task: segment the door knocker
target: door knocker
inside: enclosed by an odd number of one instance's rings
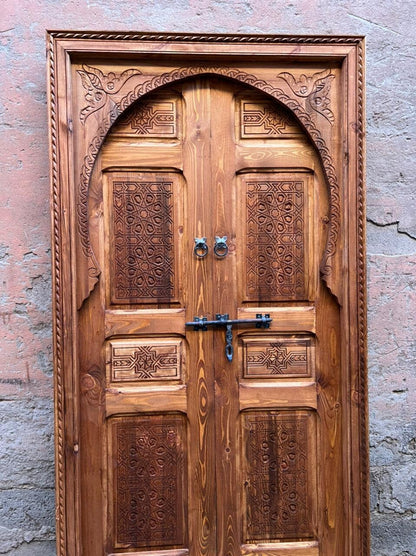
[[[219,258],[223,258],[227,256],[228,252],[227,240],[227,236],[219,237],[220,236],[215,236],[215,240],[214,251],[215,255]]]
[[[197,257],[202,259],[203,258],[208,254],[208,246],[206,243],[206,238],[202,237],[204,238],[194,238],[195,244],[194,249],[194,253]]]

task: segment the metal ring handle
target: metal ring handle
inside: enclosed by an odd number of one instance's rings
[[[195,241],[194,252],[195,256],[202,259],[203,258],[208,254],[208,246],[206,243],[206,239],[208,238],[195,238],[194,241]]]
[[[223,258],[227,256],[229,248],[228,249],[227,240],[227,236],[219,237],[220,236],[215,236],[214,254],[219,258]]]

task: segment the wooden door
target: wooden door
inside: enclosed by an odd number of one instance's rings
[[[85,433],[81,482],[85,554],[101,554],[101,534],[109,553],[148,551],[233,556],[258,552],[260,544],[268,543],[267,554],[336,555],[343,539],[341,421],[335,405],[340,393],[338,308],[320,285],[318,267],[325,245],[324,227],[320,225],[328,210],[327,192],[313,147],[289,112],[265,96],[220,78],[195,78],[136,103],[111,131],[104,145],[95,170],[94,197],[104,219],[91,236],[104,275],[99,288],[82,309],[80,342],[81,362],[81,425]],[[216,318],[216,314],[228,314],[230,319],[255,319],[258,313],[270,315],[272,322],[267,330],[252,325],[234,325],[231,362],[225,354],[225,327],[214,326],[205,331],[184,325],[196,317]],[[197,238],[206,238],[207,251],[195,248]],[[226,247],[215,249],[215,238],[225,238]],[[103,521],[103,533],[90,533]]]
[[[58,433],[58,485],[65,494],[68,532],[60,533],[59,553],[81,556],[149,555],[168,556],[353,556],[368,553],[363,543],[365,522],[359,522],[358,499],[350,487],[358,480],[353,457],[360,454],[353,433],[357,424],[351,363],[356,349],[348,343],[355,328],[346,330],[356,293],[345,259],[350,252],[333,162],[322,135],[293,102],[250,74],[216,67],[179,70],[171,59],[173,79],[159,78],[133,103],[136,88],[116,102],[86,152],[75,142],[69,152],[82,161],[80,197],[72,206],[79,237],[71,230],[72,276],[72,322],[63,335],[66,347],[65,403],[71,417]],[[74,136],[82,138],[86,119],[95,117],[104,96],[150,70],[146,65],[106,73],[77,59],[71,74],[79,77],[75,97],[83,87],[88,105],[81,110]],[[328,106],[327,89],[335,75],[341,84],[340,69],[315,71],[317,89],[310,99],[311,78],[301,75],[297,82],[287,70],[280,77],[329,122],[335,116]],[[63,445],[67,445],[66,474],[60,472]],[[338,152],[340,135],[334,134],[332,150]],[[200,326],[202,317],[220,324]],[[58,426],[61,413],[58,381]],[[226,328],[225,320],[238,321]],[[264,76],[271,74],[265,63]],[[62,506],[58,493],[58,515]]]

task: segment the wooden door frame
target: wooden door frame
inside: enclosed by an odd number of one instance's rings
[[[346,503],[346,520],[349,524],[349,543],[345,555],[369,555],[368,433],[366,347],[364,146],[364,38],[355,36],[217,35],[149,33],[49,31],[47,35],[49,76],[48,81],[49,107],[51,195],[53,256],[53,288],[55,392],[57,556],[80,554],[78,531],[80,517],[77,494],[79,477],[78,455],[79,393],[75,379],[77,366],[77,309],[93,287],[99,272],[83,221],[87,219],[89,182],[96,157],[108,131],[118,115],[140,96],[165,84],[194,75],[213,74],[237,80],[263,91],[288,107],[308,134],[320,157],[328,185],[330,201],[329,226],[326,259],[321,267],[321,275],[339,302],[343,335],[342,364],[345,371],[343,418],[349,425],[343,435],[345,467],[349,472],[344,480],[349,499]],[[321,126],[323,119],[305,109],[304,98],[295,87],[278,89],[266,80],[236,69],[254,56],[258,61],[286,60],[292,64],[311,62],[329,67],[335,63],[341,70],[341,116],[338,123],[339,157],[333,160],[325,142],[329,137]],[[72,96],[74,63],[82,61],[87,69],[103,57],[103,52],[113,60],[143,60],[152,53],[154,63],[161,66],[161,73],[137,84],[138,73],[120,73],[116,84],[124,93],[114,103],[112,91],[101,84],[104,105],[99,108],[88,100],[81,115],[75,113]],[[162,68],[174,56],[183,60],[182,68],[170,72]],[[340,292],[333,286],[333,276],[343,277],[345,286]],[[86,286],[77,299],[75,284],[78,279]],[[74,123],[74,118],[83,119],[82,128]],[[342,256],[334,256],[335,247]]]

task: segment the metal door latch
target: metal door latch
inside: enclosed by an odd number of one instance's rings
[[[225,326],[226,330],[225,341],[226,339],[225,350],[225,354],[229,362],[231,362],[233,358],[233,347],[232,342],[233,338],[232,333],[232,325],[246,325],[255,324],[256,328],[269,328],[272,321],[269,314],[261,315],[263,314],[256,314],[256,319],[229,319],[229,314],[216,314],[216,320],[207,321],[207,317],[194,317],[194,321],[185,323],[186,326],[193,326],[194,331],[206,331],[208,326]]]

